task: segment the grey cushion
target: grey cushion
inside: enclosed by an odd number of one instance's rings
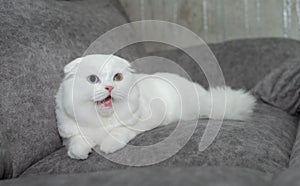
[[[1,62],[0,75],[1,97],[0,130],[7,136],[9,144],[10,152],[13,163],[13,176],[17,176],[30,165],[44,157],[61,146],[60,139],[56,127],[56,121],[54,111],[54,96],[62,78],[63,66],[71,60],[82,55],[91,42],[107,31],[126,22],[119,4],[117,0],[88,0],[80,1],[16,0],[0,0],[0,50]],[[142,52],[142,48],[130,47],[125,53],[129,56],[138,56],[139,52]]]
[[[300,168],[300,126],[299,128],[300,124],[300,117],[299,119],[298,126],[298,130],[294,145],[292,151],[290,159],[289,166],[290,167],[295,168],[293,167]]]
[[[274,177],[273,184],[271,185],[276,186],[299,186],[300,184],[300,169],[298,168],[290,168],[285,171],[275,176]]]
[[[270,176],[261,172],[243,168],[217,167],[190,167],[188,168],[143,168],[128,170],[120,170],[99,172],[95,173],[68,175],[35,176],[3,182],[3,184],[8,184],[12,186],[23,185],[43,185],[47,186],[54,185],[59,185],[63,186],[72,185],[76,186],[83,185],[89,186],[96,185],[103,185],[107,186],[124,185],[132,186],[134,185],[155,186],[153,185],[162,186],[194,186],[204,185],[207,186],[216,186],[220,185],[225,186],[268,186],[270,182]]]
[[[285,60],[300,57],[300,42],[295,40],[274,38],[268,38],[264,39],[247,39],[235,40],[217,44],[210,44],[209,46],[216,57],[224,74],[226,84],[235,88],[251,89],[270,72],[285,61]],[[181,66],[191,77],[194,80],[207,87],[207,81],[202,71],[194,61],[182,51],[178,50],[172,50],[168,51],[151,53],[153,55],[164,57],[172,60]]]
[[[270,104],[274,106],[282,109],[286,111],[291,114],[295,115],[300,113],[300,58],[295,58],[297,59],[288,60],[283,64],[279,67],[271,72],[270,74],[257,84],[253,90],[261,99]]]
[[[208,120],[199,120],[197,128],[189,141],[177,154],[166,160],[157,164],[151,166],[155,167],[171,167],[202,166],[212,165],[219,166],[233,166],[250,168],[270,173],[276,173],[285,169],[288,165],[291,151],[296,134],[297,122],[297,118],[292,116],[281,110],[260,102],[255,109],[254,116],[247,122],[225,120],[222,127],[215,140],[207,149],[202,152],[198,152],[198,144]],[[73,160],[68,157],[65,148],[60,149],[35,164],[25,171],[21,176],[44,174],[78,173],[83,172],[99,171],[117,169],[126,169],[131,167],[124,166],[114,163],[93,152],[88,159],[83,161]],[[164,139],[173,131],[175,125],[170,125],[158,128],[140,135],[130,143],[134,145],[146,145],[153,144]],[[186,122],[185,127],[190,127],[191,122]]]
[[[5,178],[9,178],[13,175],[11,175],[12,171],[12,161],[10,157],[10,153],[8,149],[7,139],[5,135],[0,131],[0,179]]]

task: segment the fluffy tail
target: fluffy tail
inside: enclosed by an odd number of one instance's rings
[[[234,90],[229,87],[218,87],[214,88],[211,88],[207,93],[207,97],[210,98],[208,102],[209,102],[210,107],[209,107],[211,111],[209,117],[208,115],[209,118],[218,119],[222,119],[224,115],[224,119],[240,120],[244,120],[248,119],[251,115],[253,111],[254,105],[255,107],[255,98],[250,93],[245,91],[241,89],[239,90]]]

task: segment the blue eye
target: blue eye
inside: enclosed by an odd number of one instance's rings
[[[92,75],[88,76],[87,80],[91,83],[94,84],[100,82],[100,79],[95,75]]]

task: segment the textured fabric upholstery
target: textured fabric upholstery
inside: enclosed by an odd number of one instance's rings
[[[277,175],[274,176],[273,183],[272,185],[275,186],[299,186],[300,184],[300,169],[298,168],[290,168],[286,170]]]
[[[180,186],[184,185],[191,186],[197,186],[201,185],[210,186],[216,186],[220,185],[225,186],[268,186],[270,182],[270,176],[261,172],[243,168],[219,167],[197,167],[181,168],[142,168],[127,170],[118,170],[84,174],[64,175],[51,175],[36,177],[36,176],[12,180],[2,183],[5,184],[10,184],[11,186],[26,185],[42,185],[46,186],[57,185],[63,186],[72,185],[76,186],[83,185],[95,186],[98,185],[113,186],[118,185],[131,186],[135,185],[151,186],[155,185],[162,186]]]
[[[300,124],[300,118],[299,116],[298,129],[297,135],[296,137],[292,151],[289,164],[289,167],[294,168],[300,168],[300,126],[299,128]]]
[[[10,154],[8,145],[6,136],[0,131],[0,179],[3,178],[10,178],[12,175],[12,163],[11,156]]]
[[[293,115],[297,115],[300,114],[300,58],[295,58],[297,59],[288,60],[284,62],[281,66],[275,69],[261,81],[255,87],[253,90],[261,99],[270,104],[276,107],[280,108]]]
[[[251,119],[245,122],[228,120],[223,122],[221,129],[213,143],[207,149],[202,152],[198,152],[198,145],[208,120],[199,120],[198,125],[193,135],[187,144],[176,154],[170,158],[152,166],[157,167],[177,167],[200,166],[232,166],[250,168],[269,173],[276,173],[285,169],[288,165],[291,151],[296,134],[298,118],[292,116],[281,110],[265,104],[259,103],[255,109],[255,113]],[[124,166],[110,161],[96,153],[92,153],[88,159],[83,161],[73,160],[68,157],[65,147],[60,149],[32,166],[24,172],[23,176],[42,174],[55,174],[76,173],[117,169],[126,169],[131,167]],[[174,129],[175,125],[169,125],[146,132],[140,135],[130,143],[134,145],[148,145],[153,144],[166,138]],[[187,122],[183,125],[187,128],[191,126],[191,122]]]
[[[266,39],[246,39],[236,40],[215,44],[208,45],[218,61],[224,76],[227,85],[236,88],[243,88],[248,90],[252,88],[269,73],[288,59],[292,59],[300,56],[300,42],[295,40],[275,38],[270,38]],[[186,54],[180,50],[176,49],[174,50],[150,53],[151,55],[164,57],[172,60],[182,67],[193,80],[198,82],[202,85],[207,87],[207,81],[201,68]],[[154,66],[148,71],[164,71]]]
[[[5,0],[0,0],[0,47],[1,64],[0,73],[1,99],[0,130],[8,137],[9,149],[13,163],[13,176],[17,176],[30,165],[44,157],[61,146],[61,142],[57,131],[54,110],[54,97],[62,77],[63,66],[75,58],[81,56],[88,46],[103,33],[115,27],[127,22],[117,0],[56,1],[40,0],[13,0],[9,1]],[[141,47],[137,48],[133,46],[124,49],[126,56],[138,56],[143,51]]]

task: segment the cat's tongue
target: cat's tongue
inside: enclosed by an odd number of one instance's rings
[[[112,106],[112,98],[113,97],[109,96],[108,97],[101,101],[101,104],[105,105],[103,106],[107,108],[113,107]]]

